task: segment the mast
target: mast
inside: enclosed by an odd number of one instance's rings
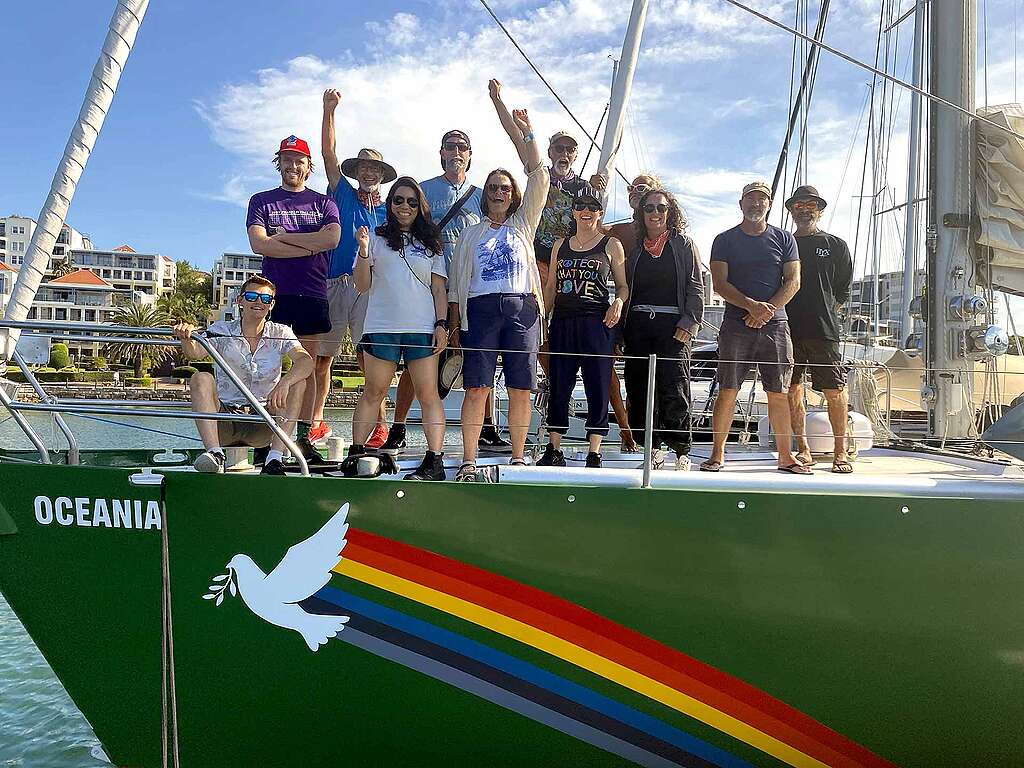
[[[5,320],[24,321],[48,266],[49,258],[63,225],[77,186],[108,112],[121,75],[150,0],[118,0],[108,28],[108,32],[85,95],[78,119],[67,142],[62,158],[54,174],[50,191],[40,213],[33,235],[4,316]],[[0,329],[0,361],[11,359],[20,332],[16,330]]]
[[[618,66],[616,70],[613,84],[607,122],[603,138],[597,172],[610,181],[621,140],[625,121],[625,112],[630,98],[633,78],[639,54],[640,44],[648,6],[648,0],[634,0]]]
[[[919,213],[917,205],[921,158],[921,96],[912,92],[911,102],[908,174],[904,261],[902,280],[902,301],[900,313],[900,348],[904,348],[906,340],[912,331],[912,320],[910,314],[910,306],[913,296],[917,258]],[[912,85],[923,88],[925,31],[925,5],[923,0],[917,4],[914,16],[914,34],[912,68]]]
[[[929,207],[926,365],[927,371],[923,394],[929,405],[929,435],[940,440],[963,438],[973,431],[973,363],[967,358],[966,337],[972,315],[957,314],[956,305],[967,306],[975,291],[974,245],[970,227],[974,196],[974,149],[972,120],[968,116],[933,102],[930,107],[930,182]],[[975,113],[976,3],[972,0],[931,0],[931,93]]]

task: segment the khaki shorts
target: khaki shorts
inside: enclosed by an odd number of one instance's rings
[[[245,446],[259,448],[269,446],[274,438],[274,434],[271,428],[264,422],[234,421],[217,421],[220,445],[226,447]],[[248,415],[253,413],[251,406],[226,405],[222,403],[218,412],[225,413],[239,413]]]
[[[328,280],[328,297],[331,331],[313,338],[316,342],[316,355],[324,357],[334,357],[340,352],[345,338],[346,330],[350,331],[353,342],[358,344],[363,334],[363,330],[368,303],[368,294],[361,294],[356,290],[352,276],[344,275],[340,277]]]

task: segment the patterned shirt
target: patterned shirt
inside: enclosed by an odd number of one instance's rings
[[[241,320],[213,322],[206,331],[206,338],[260,403],[264,403],[281,378],[283,356],[301,347],[291,327],[268,321],[264,325],[263,332],[255,350],[251,350],[242,332]],[[215,364],[218,399],[225,405],[246,405],[248,401],[241,392]]]

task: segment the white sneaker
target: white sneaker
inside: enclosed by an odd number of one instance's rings
[[[655,449],[652,454],[652,469],[662,469],[665,462],[665,451],[661,449]]]
[[[688,455],[678,455],[675,461],[675,467],[676,471],[689,471],[691,467],[691,461]]]
[[[198,457],[194,463],[194,467],[197,472],[204,473],[214,473],[218,474],[224,472],[225,456],[221,452],[206,451]]]

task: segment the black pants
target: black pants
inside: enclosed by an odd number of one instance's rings
[[[625,384],[628,401],[628,418],[631,430],[638,444],[644,444],[644,430],[646,417],[648,360],[633,357],[655,354],[659,357],[655,374],[653,447],[658,450],[663,443],[680,455],[689,453],[691,445],[690,383],[689,376],[690,349],[688,344],[677,341],[673,338],[678,315],[658,314],[652,319],[645,313],[631,312],[627,318],[624,332],[625,372]]]
[[[567,433],[569,421],[569,405],[575,385],[577,372],[581,370],[588,406],[586,429],[588,436],[592,434],[607,435],[609,420],[608,412],[613,345],[612,330],[605,326],[601,315],[552,319],[549,338],[550,352],[550,384],[548,418],[548,431],[562,434]]]

